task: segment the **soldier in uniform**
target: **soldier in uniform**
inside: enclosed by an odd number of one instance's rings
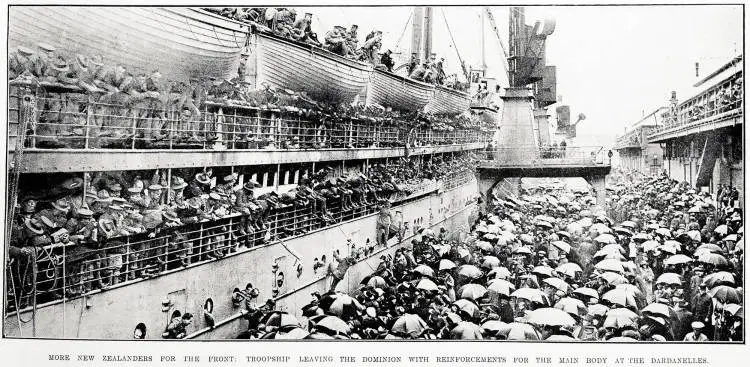
[[[34,51],[28,47],[22,46],[18,46],[15,52],[11,53],[8,63],[9,77],[10,80],[14,80],[22,78],[34,78],[33,69],[34,71],[33,60],[35,57]]]
[[[334,29],[326,33],[325,38],[325,48],[332,52],[333,52],[342,56],[347,56],[350,52],[347,46],[346,37],[346,29],[342,26],[335,26]]]
[[[371,33],[367,38],[365,42],[362,47],[362,60],[374,65],[378,64],[378,58],[377,60],[378,52],[382,45],[382,31],[376,30]]]
[[[34,215],[36,219],[41,221],[42,217],[46,218],[53,223],[53,228],[64,228],[71,232],[74,228],[74,220],[71,220],[69,213],[71,208],[68,202],[65,198],[62,198],[51,202],[51,208],[41,210]]]

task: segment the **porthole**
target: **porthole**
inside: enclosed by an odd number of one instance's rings
[[[147,329],[145,324],[143,323],[138,323],[133,332],[133,339],[139,339],[137,340],[145,339]]]
[[[212,299],[213,298],[207,298],[204,304],[204,311],[208,313],[212,313],[214,308],[214,303]]]

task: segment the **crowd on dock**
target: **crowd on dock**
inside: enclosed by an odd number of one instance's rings
[[[301,170],[291,186],[277,192],[267,173],[254,171],[250,166],[231,171],[229,167],[143,171],[104,172],[69,177],[57,182],[22,182],[18,205],[14,210],[9,247],[14,308],[23,308],[30,304],[33,291],[42,300],[76,296],[96,289],[105,288],[124,281],[155,276],[162,272],[187,266],[197,262],[221,258],[233,252],[296,235],[381,210],[387,215],[391,202],[404,200],[438,180],[450,179],[472,168],[474,159],[467,154],[448,158],[436,157],[428,161],[400,159],[385,164],[372,162],[366,169],[342,171],[326,166],[315,170]],[[381,244],[393,234],[386,228],[375,244]],[[60,284],[62,276],[66,278],[64,290]],[[66,274],[59,273],[64,264]]]
[[[394,256],[382,256],[379,267],[348,294],[335,291],[339,274],[349,266],[346,258],[332,271],[333,285],[327,294],[313,293],[313,300],[294,315],[273,310],[273,301],[261,307],[248,304],[249,330],[240,337],[276,339],[474,339],[632,342],[637,341],[743,341],[744,317],[743,291],[744,245],[743,215],[734,189],[724,186],[715,197],[664,177],[637,177],[618,173],[615,184],[610,186],[606,209],[594,205],[595,199],[585,190],[572,191],[551,186],[524,189],[521,197],[489,198],[489,212],[477,219],[468,238],[457,240],[443,231],[424,230],[409,246],[397,250]]]

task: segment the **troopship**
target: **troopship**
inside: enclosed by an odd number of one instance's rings
[[[255,23],[196,8],[13,7],[10,12],[11,67],[9,106],[9,194],[3,331],[9,337],[117,339],[160,339],[171,318],[190,313],[196,317],[183,338],[200,339],[234,339],[247,330],[242,299],[275,300],[277,310],[299,313],[312,292],[326,293],[331,285],[327,270],[341,260],[353,263],[336,289],[346,292],[360,288],[360,280],[389,255],[425,231],[439,231],[456,240],[464,236],[477,209],[477,183],[470,165],[472,152],[486,148],[495,127],[458,115],[469,110],[468,93],[411,79],[270,31],[259,17]],[[413,115],[425,110],[440,113],[440,124],[426,124],[430,115],[415,122]],[[350,106],[364,90],[366,105]],[[444,128],[451,119],[462,120],[461,126]],[[388,218],[390,225],[384,233],[380,218]]]

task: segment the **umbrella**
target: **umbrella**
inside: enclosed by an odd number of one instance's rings
[[[489,242],[479,241],[476,243],[476,247],[483,251],[491,252],[493,249],[493,247]]]
[[[506,279],[510,277],[511,275],[510,271],[505,267],[495,267],[487,274],[488,278],[493,279]]]
[[[630,236],[634,235],[633,234],[632,231],[626,228],[622,227],[615,227],[614,230],[617,233],[624,234]]]
[[[657,233],[659,235],[666,237],[671,237],[671,233],[668,229],[664,228],[659,228],[654,232]]]
[[[330,333],[337,334],[341,334],[348,335],[349,331],[349,327],[344,321],[339,318],[335,316],[325,316],[319,321],[315,325],[316,328],[321,328]]]
[[[588,308],[588,313],[593,316],[603,316],[610,310],[607,306],[600,304],[596,304],[590,305]]]
[[[553,241],[551,244],[556,247],[562,251],[566,253],[569,253],[571,248],[571,246],[567,243],[563,241]]]
[[[724,251],[722,248],[715,244],[703,244],[697,248],[695,252],[697,253],[702,250],[705,250],[706,252],[717,253],[724,253]]]
[[[634,341],[638,341],[639,340],[631,337],[618,336],[620,337],[612,337],[612,338],[605,340],[608,342],[614,342],[629,343]]]
[[[639,240],[646,241],[650,239],[650,238],[647,234],[643,233],[637,233],[639,234],[635,234],[632,238],[634,240]]]
[[[534,240],[534,238],[530,235],[526,233],[524,233],[520,235],[519,238],[523,243],[529,244],[533,244]]]
[[[537,215],[537,216],[533,218],[537,221],[543,221],[547,222],[552,223],[556,222],[556,219],[553,217],[546,215]]]
[[[700,242],[702,237],[700,231],[696,230],[692,230],[687,232],[687,235],[691,240]]]
[[[605,293],[602,297],[602,299],[610,302],[613,304],[619,305],[624,307],[631,306],[637,306],[635,298],[635,293],[630,290],[626,288],[616,288]]]
[[[575,263],[570,262],[562,264],[555,269],[556,272],[566,275],[570,277],[575,277],[577,272],[582,272],[582,271],[581,267],[577,264]]]
[[[460,321],[457,326],[453,328],[450,332],[450,338],[454,340],[466,340],[483,339],[482,332],[481,328],[477,325],[473,323],[466,321]]]
[[[681,243],[677,241],[673,240],[668,240],[661,246],[664,247],[673,248],[675,251],[676,252],[681,250]]]
[[[712,287],[720,285],[735,285],[735,279],[734,275],[730,273],[725,271],[709,274],[705,276],[704,280],[708,285]]]
[[[581,300],[574,298],[568,297],[564,297],[559,300],[554,306],[556,308],[564,311],[570,314],[575,315],[585,315],[587,311],[585,304]]]
[[[296,317],[286,312],[275,311],[266,315],[261,322],[262,323],[268,326],[273,326],[278,328],[282,328],[292,326],[298,326],[299,328],[300,324]]]
[[[578,339],[568,335],[563,335],[553,334],[555,335],[551,335],[544,341],[573,341]]]
[[[625,253],[625,250],[622,246],[622,245],[614,243],[611,243],[604,246],[603,246],[601,250],[608,251],[623,253]]]
[[[520,246],[514,250],[513,251],[514,254],[531,254],[532,252],[528,247],[522,246]]]
[[[548,223],[550,222],[542,221],[540,220],[535,223],[536,226],[545,228],[549,229],[553,228],[552,224]]]
[[[456,267],[456,265],[453,261],[446,259],[441,259],[439,265],[439,270],[447,270],[452,269]]]
[[[477,279],[481,277],[484,273],[477,267],[473,265],[463,265],[458,268],[458,275],[461,276],[471,279]]]
[[[636,224],[635,222],[628,220],[621,222],[620,226],[632,229],[635,229],[637,225]]]
[[[488,320],[481,325],[481,328],[483,335],[487,336],[491,335],[495,335],[502,330],[507,328],[508,324],[498,320]]]
[[[537,266],[533,268],[532,273],[549,277],[553,276],[552,275],[553,270],[551,267],[547,266]]]
[[[704,253],[698,257],[698,261],[703,263],[710,264],[717,266],[725,266],[729,263],[724,256],[718,254],[712,253]]]
[[[569,287],[568,283],[563,280],[559,278],[554,277],[550,277],[545,279],[544,278],[543,282],[559,290],[567,293],[569,289]]]
[[[488,284],[487,290],[491,292],[497,293],[501,295],[510,296],[511,290],[515,289],[515,287],[512,283],[502,279],[492,279]]]
[[[417,283],[416,288],[419,289],[430,291],[437,291],[438,287],[433,281],[429,279],[423,278]]]
[[[633,284],[623,283],[624,284],[619,284],[615,286],[615,289],[622,288],[627,289],[637,295],[643,294],[639,287]]]
[[[367,286],[370,286],[374,288],[385,288],[389,285],[388,284],[385,280],[385,279],[379,276],[371,276],[367,282]]]
[[[616,243],[616,241],[613,235],[606,233],[602,234],[601,234],[594,239],[596,242],[608,244],[609,243]]]
[[[605,319],[603,325],[606,328],[612,328],[619,329],[632,326],[637,328],[638,315],[631,311],[625,308],[616,308],[608,311]]]
[[[473,301],[465,299],[459,299],[452,304],[457,306],[459,311],[465,312],[468,316],[473,318],[478,316],[479,312],[479,308]]]
[[[727,235],[728,231],[728,229],[727,225],[723,224],[718,226],[714,229],[714,232],[719,234],[723,236]]]
[[[507,340],[540,340],[540,336],[536,330],[532,325],[524,323],[512,322],[514,323],[507,324],[507,327],[499,331],[499,335],[505,336]]]
[[[314,332],[305,337],[304,339],[326,340],[330,340],[335,339],[334,337],[327,334],[318,332]]]
[[[420,264],[411,271],[425,276],[434,277],[434,270],[428,266],[423,264]]]
[[[732,315],[740,318],[744,316],[744,313],[741,305],[737,304],[728,304],[724,306],[724,311],[728,312]]]
[[[556,308],[547,307],[545,308],[539,308],[528,313],[528,322],[539,325],[556,326],[570,326],[576,323],[574,319],[566,312]]]
[[[510,296],[518,298],[525,299],[533,302],[544,303],[544,299],[543,294],[539,289],[527,288],[522,288],[513,292]]]
[[[649,313],[656,316],[661,316],[666,319],[670,319],[678,317],[675,310],[669,306],[665,304],[659,303],[652,303],[640,310],[644,313]]]
[[[591,212],[583,209],[580,214],[580,215],[585,218],[582,218],[575,223],[577,223],[582,227],[587,228],[591,227],[593,224],[592,220],[586,215],[587,211],[589,213]],[[607,228],[606,225],[605,228]]]
[[[400,335],[408,335],[415,338],[422,334],[428,327],[424,320],[421,319],[418,315],[412,314],[407,313],[398,318],[393,325],[390,331],[395,334]]]
[[[622,253],[618,250],[613,248],[609,248],[605,249],[602,249],[596,252],[594,255],[595,258],[611,259],[616,260],[624,260],[625,258]]]
[[[561,237],[565,237],[563,238],[569,239],[571,238],[571,234],[569,232],[565,231],[558,231],[557,234]]]
[[[666,259],[664,262],[665,265],[675,265],[688,263],[693,262],[691,258],[687,256],[682,254],[677,254],[679,255],[673,255]]]
[[[642,249],[647,252],[652,251],[659,247],[660,245],[660,243],[656,241],[652,240],[651,240],[644,242],[642,245]]]
[[[594,289],[585,287],[581,287],[576,289],[572,292],[586,297],[595,298],[599,299],[599,295],[598,292]]]
[[[735,242],[738,240],[738,235],[736,234],[730,234],[728,235],[722,239],[722,241],[726,241]]]
[[[297,327],[283,333],[278,331],[274,333],[276,335],[271,339],[280,340],[304,339],[311,334],[305,330],[301,328]]]
[[[661,284],[659,283],[674,285],[680,285],[682,284],[682,280],[680,275],[675,273],[664,273],[659,276],[656,281],[656,284]]]
[[[624,273],[624,268],[621,262],[617,260],[611,259],[605,259],[596,264],[595,267],[597,269],[603,271],[619,273]]]
[[[492,268],[497,267],[500,265],[500,261],[497,257],[493,256],[485,256],[482,261],[482,265],[481,266],[485,268]]]
[[[597,223],[590,226],[590,230],[596,232],[600,234],[608,234],[612,232],[611,228],[610,228],[605,224],[601,223]]]
[[[723,303],[738,303],[738,304],[742,302],[742,297],[739,292],[735,289],[731,287],[724,285],[720,285],[710,289],[709,293],[712,297],[717,299]]]
[[[357,300],[348,295],[342,294],[335,299],[328,309],[328,312],[338,316],[341,316],[349,312],[352,312],[358,310],[363,310],[364,306],[360,304]]]
[[[458,297],[467,299],[476,300],[485,296],[487,292],[487,290],[483,285],[470,283],[463,286],[459,289],[458,293]]]

